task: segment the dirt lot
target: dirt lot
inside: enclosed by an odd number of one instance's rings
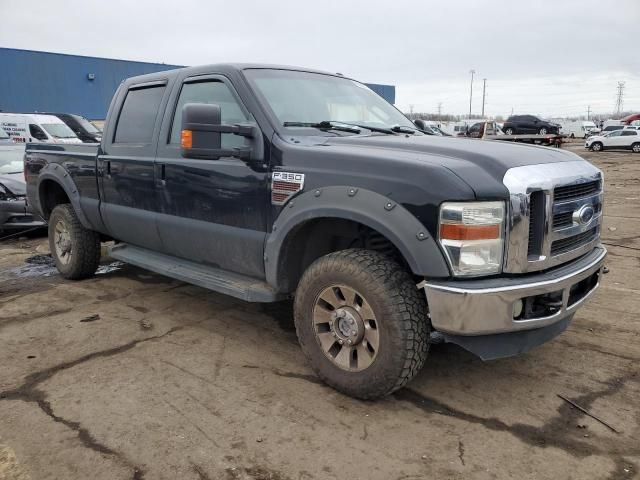
[[[482,479],[623,479],[640,477],[640,324],[640,156],[627,153],[583,154],[605,171],[606,197],[604,240],[609,249],[609,273],[596,297],[577,315],[569,330],[552,342],[519,358],[483,363],[455,346],[435,346],[424,369],[409,386],[388,399],[373,403],[352,400],[322,385],[309,370],[297,345],[290,317],[274,308],[248,304],[105,259],[105,268],[92,280],[77,282],[62,281],[48,261],[46,239],[40,237],[0,242],[0,479],[252,479],[256,480],[477,478]],[[619,434],[564,402],[557,394],[569,398],[613,426]],[[571,147],[582,154],[580,143]]]

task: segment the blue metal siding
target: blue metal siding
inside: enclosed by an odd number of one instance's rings
[[[182,66],[120,60],[5,48],[0,48],[0,111],[11,112],[62,112],[79,114],[91,119],[104,119],[112,97],[120,83],[128,77],[177,68]],[[391,103],[395,103],[395,86],[386,85],[366,84],[373,90]],[[96,75],[94,80],[89,80],[88,74]]]

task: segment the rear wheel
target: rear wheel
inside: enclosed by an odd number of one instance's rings
[[[634,153],[640,153],[640,143],[634,143],[631,148]]]
[[[603,147],[602,143],[598,142],[594,142],[591,146],[591,150],[597,152],[601,151],[603,148]]]
[[[539,129],[539,134],[542,135],[546,135],[548,132],[546,128],[544,127],[543,127]]]
[[[49,219],[48,233],[50,250],[57,268],[63,277],[69,279],[80,279],[92,276],[98,267],[100,258],[100,237],[98,233],[84,228],[77,217],[71,205],[62,203],[54,208]]]
[[[389,394],[405,385],[422,367],[427,356],[429,332],[426,302],[409,274],[395,262],[382,254],[368,250],[352,249],[329,254],[315,261],[305,272],[297,289],[294,306],[295,324],[302,349],[316,373],[325,383],[350,396],[365,399],[377,398]]]

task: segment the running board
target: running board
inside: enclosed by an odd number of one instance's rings
[[[127,244],[119,244],[110,248],[109,255],[113,258],[169,277],[250,302],[272,302],[284,299],[286,295],[280,294],[267,283],[250,277],[208,266]]]

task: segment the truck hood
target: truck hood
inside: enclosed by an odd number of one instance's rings
[[[24,176],[22,172],[18,173],[0,174],[0,184],[10,191],[14,195],[21,196],[26,194],[26,185],[24,180]]]
[[[502,180],[507,170],[514,167],[537,164],[554,163],[581,160],[579,156],[573,153],[554,148],[519,144],[507,142],[447,137],[403,135],[371,135],[369,136],[325,137],[315,145],[326,147],[333,147],[342,154],[362,154],[365,150],[367,155],[378,157],[382,155],[391,160],[410,163],[425,162],[436,164],[448,169],[471,187],[478,197],[495,197],[499,192],[504,193],[505,189]]]

